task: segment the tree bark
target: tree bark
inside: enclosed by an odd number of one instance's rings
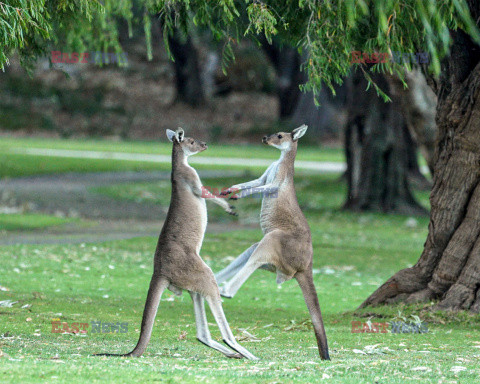
[[[348,114],[346,102],[346,86],[344,85],[336,87],[336,96],[333,96],[330,90],[326,87],[322,88],[317,98],[320,105],[317,107],[314,102],[314,95],[310,92],[301,94],[296,107],[290,119],[292,126],[298,126],[302,124],[308,125],[310,136],[315,138],[319,143],[326,138],[340,138],[345,129]]]
[[[299,85],[307,81],[306,76],[300,69],[301,59],[297,49],[287,46],[281,47],[278,43],[274,41],[270,45],[265,39],[262,43],[263,49],[276,71],[277,77],[277,94],[279,99],[280,109],[280,119],[285,119],[291,116],[294,112],[301,95]]]
[[[171,52],[174,59],[175,78],[177,95],[175,100],[183,102],[195,107],[205,103],[205,94],[203,88],[198,54],[190,36],[183,36],[179,30],[175,30],[174,35],[169,37],[169,43]]]
[[[413,215],[426,214],[425,210],[415,200],[410,192],[408,178],[409,171],[408,166],[409,159],[408,152],[408,132],[406,128],[406,123],[399,109],[398,102],[386,103],[376,95],[373,87],[366,91],[367,83],[362,72],[356,71],[350,80],[351,88],[348,104],[348,117],[345,135],[345,147],[347,162],[347,169],[348,195],[344,208],[355,211],[377,211]],[[388,83],[383,75],[373,74],[373,80],[385,91],[389,91]]]
[[[412,303],[440,300],[432,309],[457,310],[470,310],[478,314],[480,309],[480,126],[480,49],[462,30],[451,32],[453,40],[450,56],[443,61],[441,74],[436,91],[438,98],[436,121],[438,129],[434,162],[434,172],[433,187],[430,198],[431,208],[429,231],[422,255],[416,265],[398,272],[372,294],[361,306],[385,304],[401,301]],[[469,0],[469,6],[474,20],[479,20],[480,12],[480,4]]]
[[[435,140],[437,129],[435,119],[435,113],[437,102],[437,98],[435,94],[428,85],[426,79],[419,69],[411,72],[407,72],[405,76],[408,89],[404,89],[402,83],[397,77],[391,76],[387,77],[393,93],[400,104],[406,120],[408,128],[415,141],[419,146],[422,153],[427,162],[431,174],[433,175],[434,163]]]
[[[412,136],[412,132],[410,128],[409,130],[408,124],[404,124],[403,129],[406,142],[407,170],[409,183],[412,187],[420,190],[429,191],[431,190],[432,185],[431,181],[427,179],[420,168],[418,160],[418,145],[416,141]],[[405,110],[402,108],[403,115],[405,114]]]

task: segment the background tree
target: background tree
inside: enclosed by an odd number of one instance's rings
[[[409,185],[410,168],[418,165],[416,159],[411,160],[414,145],[406,125],[406,121],[401,111],[401,104],[394,97],[394,103],[386,103],[375,95],[373,88],[365,91],[369,84],[361,71],[356,71],[349,80],[348,105],[347,103],[348,117],[344,138],[347,163],[348,196],[344,208],[356,211],[379,211],[412,215],[423,214],[427,212],[415,200],[410,190]],[[385,75],[374,73],[371,78],[377,85],[390,94],[391,90]]]
[[[347,88],[343,86],[335,86],[337,96],[333,97],[331,92],[322,88],[317,96],[319,103],[315,103],[311,92],[302,92],[300,86],[309,81],[306,73],[301,70],[302,63],[306,60],[307,54],[303,52],[303,58],[295,47],[285,44],[281,44],[277,39],[273,39],[270,44],[265,38],[260,38],[261,46],[275,69],[277,76],[276,92],[279,100],[280,120],[285,123],[295,125],[307,124],[309,128],[307,135],[319,142],[326,137],[339,137],[344,130],[346,118],[346,94]]]
[[[176,29],[168,39],[171,53],[174,60],[173,63],[175,71],[175,81],[177,94],[175,100],[185,102],[192,106],[198,106],[206,103],[204,89],[202,81],[201,70],[197,49],[193,43],[191,36],[187,34],[183,34],[181,30]]]
[[[309,80],[303,89],[318,95],[323,84],[334,91],[334,83],[340,83],[350,72],[350,53],[355,50],[371,52],[417,52],[427,48],[431,58],[430,70],[438,79],[431,77],[430,81],[438,98],[436,119],[439,133],[436,142],[429,232],[423,253],[417,264],[396,274],[363,303],[369,305],[399,301],[417,302],[440,298],[439,308],[480,310],[480,149],[479,120],[480,39],[476,23],[480,18],[480,4],[473,0],[419,1],[413,0],[327,1],[301,0],[297,3],[277,0],[262,1],[204,0],[181,1],[163,0],[146,0],[142,2],[152,14],[160,13],[166,41],[178,27],[188,34],[189,23],[208,26],[216,38],[225,42],[223,52],[224,64],[233,59],[232,45],[241,37],[262,34],[269,42],[274,34],[307,52],[304,68]],[[69,1],[51,2],[18,0],[2,5],[0,22],[10,27],[1,28],[0,43],[5,48],[0,55],[0,65],[4,64],[12,51],[18,50],[24,59],[33,58],[45,50],[46,41],[64,38],[66,44],[97,44],[101,41],[116,47],[116,16],[132,19],[129,12],[133,2],[105,1],[105,7],[86,1]],[[405,70],[411,70],[411,64],[388,62],[375,65],[368,71],[360,65],[366,78],[378,93],[386,99],[386,94],[372,79],[372,73],[387,72],[403,79]],[[148,41],[148,19],[145,23]],[[450,55],[441,61],[450,50]]]

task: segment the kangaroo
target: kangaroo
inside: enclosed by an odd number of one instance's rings
[[[329,355],[326,335],[312,273],[313,252],[310,229],[307,221],[298,204],[294,186],[294,163],[297,151],[298,139],[304,135],[307,129],[305,124],[289,133],[279,132],[263,138],[263,143],[280,149],[281,153],[280,159],[270,165],[261,177],[252,181],[232,186],[222,193],[233,199],[243,198],[252,194],[263,193],[260,223],[264,236],[261,241],[252,245],[229,265],[215,276],[218,284],[230,279],[221,289],[220,293],[223,297],[232,298],[247,279],[256,269],[261,268],[267,269],[277,274],[277,283],[280,284],[295,277],[301,289],[310,314],[321,358],[329,361]],[[276,194],[276,198],[271,197]]]
[[[200,252],[207,224],[207,212],[205,200],[202,194],[202,184],[196,170],[187,163],[188,157],[207,149],[207,144],[184,136],[184,130],[180,128],[176,131],[166,130],[167,137],[173,143],[171,180],[172,186],[171,201],[165,222],[160,234],[154,258],[154,269],[144,309],[139,340],[135,348],[129,353],[121,356],[142,356],[150,339],[153,325],[161,297],[166,288],[180,296],[183,290],[187,290],[193,301],[198,341],[222,353],[230,358],[245,358],[253,360],[259,360],[237,342],[229,326],[223,311],[219,289],[213,273],[200,256]],[[205,309],[204,300],[207,301],[220,330],[223,340],[232,350],[212,339],[209,331]],[[230,214],[235,214],[231,205],[223,198],[209,199],[221,206]]]

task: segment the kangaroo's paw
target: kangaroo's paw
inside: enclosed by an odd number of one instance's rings
[[[224,286],[220,288],[220,295],[225,298],[233,298],[234,296],[234,294],[230,293],[230,292],[227,287]]]

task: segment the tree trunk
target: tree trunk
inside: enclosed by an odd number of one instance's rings
[[[412,136],[411,131],[408,127],[408,124],[403,124],[403,133],[405,137],[406,143],[406,148],[408,179],[411,186],[417,189],[427,191],[431,191],[432,184],[430,180],[428,180],[422,172],[419,166],[417,152],[418,154],[418,147],[417,143]],[[405,111],[402,107],[402,112],[404,115]]]
[[[169,43],[171,52],[174,59],[175,78],[177,95],[176,96],[176,101],[184,102],[192,106],[198,106],[205,103],[205,96],[203,88],[199,61],[197,51],[190,36],[183,36],[179,30],[175,30],[174,35],[169,37]]]
[[[314,136],[319,143],[326,138],[340,138],[345,129],[348,111],[346,104],[346,88],[345,84],[336,88],[336,96],[333,96],[330,90],[326,87],[322,88],[317,98],[320,105],[317,107],[314,102],[314,95],[310,92],[301,94],[298,102],[293,114],[290,119],[292,126],[298,126],[302,124],[308,125],[310,136]]]
[[[287,46],[280,47],[274,40],[270,45],[265,39],[262,43],[262,48],[270,60],[276,71],[277,77],[277,94],[279,99],[280,109],[280,119],[285,119],[291,116],[294,112],[300,98],[301,93],[299,85],[307,81],[306,76],[300,69],[301,59],[297,49]]]
[[[409,129],[415,141],[419,146],[422,153],[427,162],[431,174],[433,175],[434,161],[435,141],[437,130],[435,119],[435,113],[437,102],[436,95],[428,85],[426,79],[419,69],[411,72],[407,72],[405,77],[409,88],[404,90],[402,82],[396,77],[392,76],[387,77],[393,93],[399,101]]]
[[[277,92],[280,108],[280,119],[295,126],[306,124],[309,128],[308,135],[320,141],[327,136],[334,137],[339,137],[346,123],[346,86],[340,86],[337,90],[337,96],[333,97],[329,89],[323,88],[318,96],[319,106],[315,106],[313,94],[309,92],[301,92],[299,86],[307,82],[308,78],[306,73],[302,72],[300,67],[302,62],[306,60],[307,55],[301,56],[296,48],[285,46],[281,46],[275,41],[270,45],[264,38],[261,46],[274,67],[277,75]]]
[[[410,192],[408,180],[408,162],[407,139],[405,121],[399,109],[398,103],[386,103],[376,95],[373,87],[366,91],[367,83],[362,73],[357,71],[350,80],[351,84],[350,98],[348,104],[348,117],[345,135],[345,145],[347,164],[348,195],[344,208],[356,211],[376,211],[414,215],[427,213],[415,200]],[[388,92],[388,83],[383,75],[372,75],[373,79],[383,90]]]
[[[479,314],[480,307],[480,130],[480,49],[463,31],[459,30],[452,33],[453,42],[450,55],[442,64],[442,73],[436,91],[438,98],[436,121],[438,129],[435,158],[433,187],[430,199],[431,203],[431,212],[428,235],[422,255],[416,265],[398,272],[372,294],[360,307],[403,301],[410,303],[440,300],[434,309],[463,310],[469,309]],[[479,20],[480,4],[469,0],[469,4],[474,20]]]

